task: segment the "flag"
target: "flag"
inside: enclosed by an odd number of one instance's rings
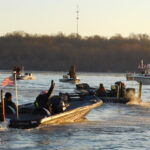
[[[14,82],[11,78],[10,80],[10,77],[8,77],[4,79],[2,83],[2,87],[4,88],[6,86],[14,86],[15,84],[15,80]]]

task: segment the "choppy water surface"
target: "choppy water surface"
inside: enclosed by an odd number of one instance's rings
[[[150,147],[150,86],[146,84],[143,88],[142,95],[143,103],[140,105],[135,105],[111,104],[104,104],[101,106],[92,110],[87,116],[87,120],[80,123],[60,125],[56,126],[45,126],[45,127],[28,130],[12,129],[5,128],[5,124],[3,124],[3,128],[0,129],[0,149],[17,150],[24,150],[28,149],[39,150],[48,150],[50,149],[57,150],[61,149],[66,150],[84,150],[91,149],[89,150],[110,149],[116,150],[137,149],[149,149]],[[38,79],[31,81],[17,81],[18,89],[18,94],[19,104],[25,104],[23,103],[33,102],[38,94],[43,90],[48,90],[52,79],[56,82],[56,86],[55,90],[53,94],[57,94],[60,92],[74,92],[75,85],[67,83],[60,83],[59,80],[62,77],[63,73],[45,72],[35,72],[33,73]],[[100,83],[104,83],[105,88],[108,88],[117,81],[121,81],[125,82],[127,87],[131,87],[136,88],[138,95],[138,83],[133,81],[127,82],[123,74],[113,74],[83,73],[79,73],[78,75],[82,83],[87,83],[91,86],[98,87]],[[0,71],[0,84],[4,78],[10,75],[10,73]],[[15,92],[14,88],[6,88],[4,92],[8,91],[12,92],[15,102]]]

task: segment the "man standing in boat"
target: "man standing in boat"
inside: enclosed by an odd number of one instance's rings
[[[71,67],[68,74],[70,77],[71,78],[76,79],[76,65],[75,65],[71,66]]]
[[[14,72],[16,72],[16,75],[19,76],[21,71],[21,68],[18,66],[14,66],[13,71]]]

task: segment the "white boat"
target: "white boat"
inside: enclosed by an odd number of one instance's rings
[[[63,78],[58,80],[61,82],[64,82],[76,84],[80,82],[80,80],[76,75],[76,65],[75,65],[71,66],[71,67],[68,74],[62,76],[64,77]]]
[[[33,73],[26,73],[28,72],[24,73],[24,67],[14,67],[12,74],[12,76],[10,78],[14,79],[15,77],[15,73],[16,75],[16,79],[19,80],[34,80],[37,78],[31,74]]]
[[[136,73],[128,73],[126,74],[126,78],[128,81],[133,80],[137,81],[138,83],[142,83],[144,85],[150,85],[150,64],[144,65],[143,64],[143,59],[141,62],[141,65],[138,66],[138,69]]]
[[[134,78],[134,80],[138,82],[143,84],[144,85],[150,85],[150,75],[143,75],[137,74]]]
[[[30,73],[25,73],[23,74],[22,74],[18,76],[17,77],[18,80],[35,80],[37,78]]]
[[[68,75],[63,75],[63,78],[58,80],[61,82],[73,83],[74,84],[75,83],[76,84],[80,82],[80,79],[78,77],[74,78],[70,78],[70,76]]]

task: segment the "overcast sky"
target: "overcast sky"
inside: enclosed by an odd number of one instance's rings
[[[61,32],[67,35],[74,33],[76,33],[76,16],[77,4],[79,7],[79,34],[82,36],[87,36],[98,35],[108,37],[112,36],[116,34],[120,34],[124,36],[127,36],[132,33],[139,34],[146,34],[150,35],[150,0],[0,0],[0,36],[10,32],[17,31],[22,31],[33,34],[46,34],[50,35],[53,34],[57,34]]]

